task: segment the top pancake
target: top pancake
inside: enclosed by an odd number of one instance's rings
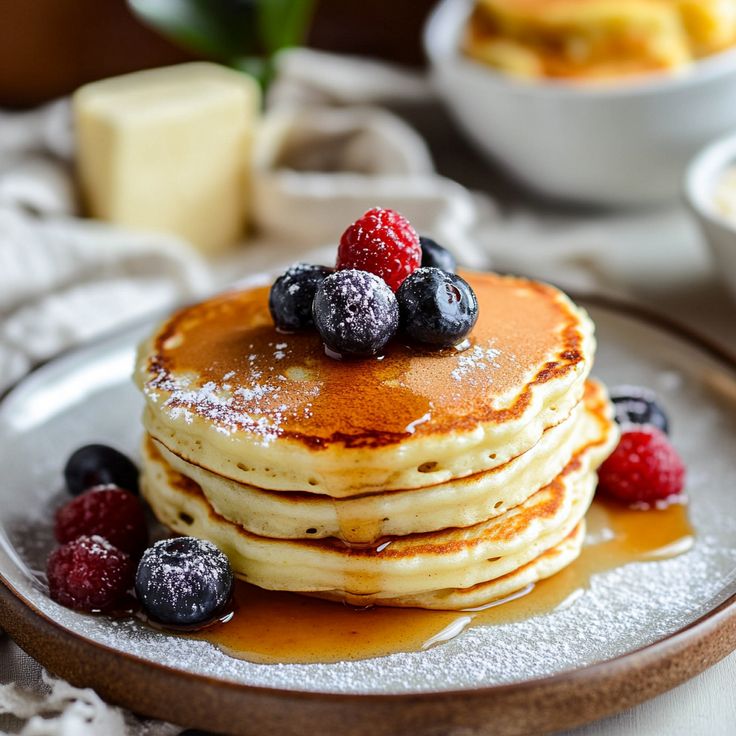
[[[594,351],[591,322],[558,289],[532,281],[490,274],[465,274],[478,296],[479,316],[467,350],[427,354],[393,341],[382,360],[340,361],[326,356],[317,332],[284,335],[276,331],[267,308],[267,287],[227,293],[172,315],[139,350],[136,378],[148,401],[145,423],[150,434],[182,458],[231,479],[274,490],[306,490],[338,497],[373,491],[422,487],[499,465],[533,446],[546,428],[561,421],[580,400]]]

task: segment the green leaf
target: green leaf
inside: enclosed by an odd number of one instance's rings
[[[260,83],[263,88],[267,87],[273,76],[274,71],[271,62],[263,57],[255,56],[244,56],[231,59],[231,66],[235,69],[246,73],[254,77]]]
[[[267,54],[272,55],[282,49],[300,44],[304,39],[313,14],[315,4],[315,0],[261,0],[258,4],[258,25],[260,38]]]
[[[206,57],[229,65],[253,75],[265,86],[272,78],[274,71],[272,57],[280,50],[303,42],[312,17],[316,0],[127,0],[130,8],[140,20],[182,46]]]
[[[245,54],[258,52],[257,0],[128,0],[129,6],[142,21],[183,46],[211,58],[223,61]]]

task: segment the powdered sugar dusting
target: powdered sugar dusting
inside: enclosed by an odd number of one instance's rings
[[[234,659],[206,643],[172,637],[151,630],[134,621],[83,617],[58,607],[42,594],[29,591],[37,606],[85,636],[153,662],[200,674],[257,686],[324,692],[364,693],[425,692],[450,688],[459,689],[507,683],[550,674],[607,660],[653,642],[686,625],[726,596],[724,572],[736,566],[736,550],[725,548],[713,535],[703,535],[690,553],[669,561],[633,564],[595,577],[590,588],[571,605],[548,615],[513,624],[470,628],[457,638],[424,652],[400,653],[373,660],[305,665],[282,664],[260,665]],[[730,524],[732,535],[736,530],[736,525]]]
[[[207,418],[218,433],[228,434],[245,429],[265,445],[282,436],[284,423],[290,419],[303,419],[311,416],[312,402],[319,394],[319,386],[307,385],[302,381],[291,381],[275,367],[290,354],[288,341],[269,342],[265,363],[257,352],[246,354],[247,368],[243,371],[228,370],[219,380],[210,380],[199,386],[193,384],[193,379],[187,375],[175,376],[164,370],[158,371],[145,385],[144,390],[150,401],[159,402],[172,419],[192,423],[196,416]],[[290,399],[297,398],[291,409],[284,400],[288,392]],[[247,346],[253,351],[254,344]],[[160,396],[167,396],[162,402]]]
[[[58,407],[47,402],[44,422],[21,428],[0,420],[0,457],[6,472],[0,491],[0,524],[9,541],[0,541],[0,569],[13,588],[60,626],[86,638],[150,662],[209,677],[243,684],[301,691],[360,693],[412,693],[483,687],[549,675],[603,661],[657,641],[694,622],[707,611],[736,592],[736,493],[736,467],[731,460],[736,439],[736,416],[733,411],[736,378],[720,364],[678,340],[602,310],[592,310],[599,324],[599,373],[609,384],[626,383],[649,386],[657,391],[672,420],[673,440],[687,463],[691,521],[696,530],[696,544],[689,553],[671,560],[635,564],[596,576],[588,590],[568,609],[516,624],[470,629],[454,640],[427,651],[363,661],[323,665],[258,665],[230,658],[208,643],[162,634],[133,621],[81,615],[54,604],[46,594],[39,571],[53,542],[50,526],[53,489],[59,487],[59,474],[70,451],[88,440],[111,442],[133,455],[140,440],[140,396],[127,382],[128,362],[115,381],[96,384],[96,389],[70,403],[57,389],[53,374],[43,371],[3,405],[14,413],[29,414],[41,388],[49,401],[58,394]],[[104,344],[75,369],[86,377],[96,361],[108,380],[110,344]],[[130,333],[130,362],[133,344],[141,333]],[[670,379],[675,373],[684,379],[676,384]],[[275,370],[269,382],[277,386]]]
[[[458,365],[451,373],[452,378],[457,381],[471,380],[477,377],[478,373],[483,373],[486,381],[490,380],[489,372],[491,368],[499,368],[500,366],[498,359],[502,352],[492,346],[483,348],[479,345],[475,345],[472,349],[470,349],[458,357]]]

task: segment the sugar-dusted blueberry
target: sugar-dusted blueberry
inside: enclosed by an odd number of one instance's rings
[[[284,274],[277,278],[270,290],[269,299],[269,307],[272,318],[277,327],[284,331],[293,332],[313,327],[312,304],[318,285],[334,270],[327,267],[302,263],[297,263],[286,270]]]
[[[458,276],[433,267],[419,269],[406,279],[397,293],[402,331],[411,341],[422,344],[439,348],[450,347],[461,341],[472,329],[477,321],[478,311],[478,303],[474,291],[466,281]]]
[[[135,494],[139,493],[139,472],[137,467],[126,455],[111,447],[100,444],[90,444],[77,449],[69,458],[64,469],[64,475],[67,488],[72,495],[78,495],[92,487],[96,486],[113,484]]]
[[[88,612],[109,610],[119,604],[132,586],[135,568],[130,556],[98,535],[79,537],[60,546],[49,556],[47,564],[47,575],[50,595],[53,600],[67,607]]]
[[[233,576],[227,557],[211,542],[192,537],[179,537],[160,541],[146,550],[138,566],[135,582],[135,590],[144,609],[151,618],[163,624],[182,626],[202,624],[217,616],[225,607],[230,597],[233,584]]]
[[[420,240],[421,251],[422,255],[421,260],[421,267],[433,267],[438,268],[449,273],[455,273],[457,266],[456,258],[449,251],[432,239],[421,235]]]
[[[314,322],[326,346],[335,353],[348,356],[365,357],[377,355],[395,334],[399,323],[399,310],[395,295],[383,279],[371,273],[352,269],[338,271],[324,279],[316,293],[313,306]]]
[[[667,415],[659,404],[655,393],[650,389],[634,386],[622,386],[611,391],[611,399],[614,405],[616,421],[622,426],[631,425],[648,425],[653,426],[668,434],[669,430],[669,421]]]

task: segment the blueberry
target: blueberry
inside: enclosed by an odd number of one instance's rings
[[[109,446],[98,444],[92,444],[77,449],[68,460],[64,469],[64,477],[69,494],[78,495],[94,486],[112,484],[138,495],[139,490],[139,471],[135,464],[124,454]]]
[[[669,420],[663,409],[659,405],[654,392],[646,388],[631,386],[624,386],[611,390],[611,397],[614,407],[616,421],[621,425],[650,425],[656,427],[669,435]]]
[[[401,318],[401,328],[406,336],[414,342],[439,348],[453,346],[463,339],[472,329],[478,318],[478,305],[476,295],[468,283],[460,277],[433,267],[418,269],[405,280],[397,293]]]
[[[233,583],[233,576],[227,557],[211,542],[192,537],[178,537],[160,541],[146,550],[138,566],[135,583],[135,589],[142,606],[150,617],[163,624],[183,626],[205,623],[222,611],[230,599]]]
[[[421,267],[435,267],[452,274],[456,271],[457,263],[455,257],[447,250],[432,239],[422,236],[420,242],[422,255],[421,262]]]
[[[274,282],[269,295],[269,308],[274,322],[279,329],[290,332],[302,330],[313,327],[312,304],[317,288],[324,278],[332,272],[331,268],[303,263],[299,263],[292,266]]]
[[[337,354],[364,357],[378,354],[395,334],[398,328],[399,312],[396,297],[385,281],[374,274],[353,269],[338,271],[324,279],[317,290],[313,306],[314,322],[326,346]]]

